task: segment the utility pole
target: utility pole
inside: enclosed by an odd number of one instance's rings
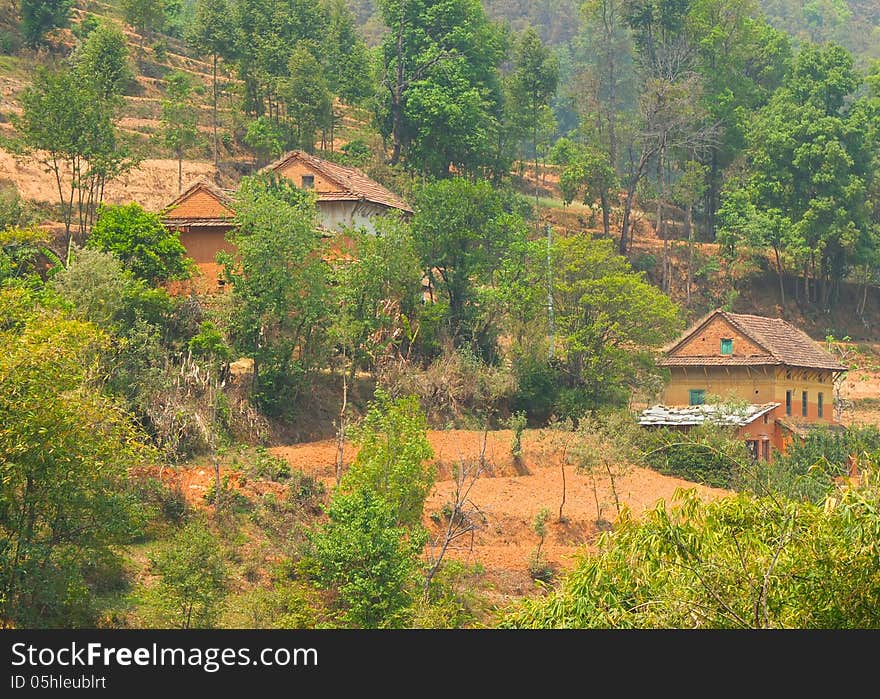
[[[548,311],[549,333],[549,341],[548,358],[551,359],[555,356],[555,329],[553,299],[552,256],[552,228],[549,224],[545,224],[547,243],[547,259],[548,281]]]

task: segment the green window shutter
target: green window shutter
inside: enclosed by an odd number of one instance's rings
[[[689,405],[703,405],[705,402],[705,390],[701,389],[689,389]]]
[[[733,338],[722,338],[721,341],[721,355],[733,355]]]

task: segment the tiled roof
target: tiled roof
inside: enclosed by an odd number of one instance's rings
[[[293,151],[265,167],[262,171],[279,171],[292,161],[298,160],[308,165],[339,185],[345,191],[329,193],[317,192],[318,201],[363,200],[412,213],[412,209],[404,200],[378,183],[356,168],[345,166],[313,156],[302,151]]]
[[[216,204],[207,204],[201,208],[189,201],[196,192],[200,190],[207,192],[213,200],[223,208],[232,211],[232,193],[224,190],[206,180],[201,179],[194,182],[163,209],[160,215],[165,220],[171,220],[178,221],[187,219],[196,220],[200,222],[206,220],[221,220],[225,217],[216,216],[217,208]],[[186,207],[186,215],[181,217],[175,216],[175,210],[185,202],[191,204]]]
[[[723,356],[670,356],[659,359],[656,363],[660,366],[746,366],[769,365],[780,365],[784,363],[771,356],[757,356],[745,357]]]
[[[671,407],[660,405],[653,406],[644,410],[640,415],[639,424],[645,426],[696,426],[707,422],[740,427],[747,425],[781,404],[772,402],[760,405],[752,404],[740,408],[722,405],[709,404],[683,407]]]
[[[667,356],[659,362],[663,366],[715,365],[760,365],[773,364],[838,371],[844,371],[848,368],[819,346],[805,333],[783,319],[744,314],[738,314],[717,310],[703,318],[667,350]],[[713,318],[719,315],[767,352],[769,356],[737,357],[724,357],[715,355],[711,357],[674,357],[674,351]]]

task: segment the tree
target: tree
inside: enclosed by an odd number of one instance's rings
[[[358,366],[374,370],[383,356],[402,344],[401,331],[408,319],[414,319],[419,311],[422,271],[409,225],[398,217],[384,217],[375,220],[376,234],[353,231],[344,233],[345,237],[353,241],[353,250],[345,258],[334,261],[331,272],[333,286],[336,291],[338,310],[334,315],[331,331],[335,344],[340,346],[349,364],[351,378]]]
[[[103,198],[105,184],[134,166],[135,161],[127,147],[120,143],[112,122],[120,105],[117,99],[102,99],[94,90],[96,83],[82,80],[75,70],[53,72],[39,69],[31,86],[24,90],[21,98],[22,112],[14,121],[18,135],[15,147],[22,152],[36,155],[54,176],[65,229],[67,257],[74,241],[70,228],[76,214],[80,240],[84,237]]]
[[[322,63],[329,89],[349,104],[358,104],[364,102],[374,92],[373,79],[373,69],[367,47],[359,32],[354,14],[346,0],[327,0],[324,5],[327,15],[319,57]]]
[[[66,27],[69,22],[70,11],[73,4],[72,0],[21,0],[21,32],[26,44],[35,49],[42,41],[46,33],[52,29]]]
[[[283,94],[283,98],[287,106],[288,114],[295,124],[297,146],[310,153],[314,151],[316,130],[329,127],[332,116],[332,96],[324,76],[323,68],[304,43],[294,49],[288,64],[289,76]]]
[[[829,310],[838,296],[841,280],[877,246],[867,197],[875,174],[871,166],[879,145],[871,136],[870,120],[858,102],[848,106],[849,96],[859,88],[861,79],[854,69],[852,57],[840,46],[803,46],[785,83],[756,116],[750,130],[747,169],[742,178],[731,181],[722,205],[723,225],[721,241],[732,249],[739,243],[773,250],[779,279],[781,302],[785,303],[783,276],[786,262],[799,271],[803,285],[795,284],[795,297]]]
[[[197,112],[191,100],[192,86],[188,75],[181,72],[174,72],[166,76],[166,94],[161,105],[161,121],[165,145],[175,153],[178,161],[178,190],[182,192],[182,162],[185,149],[196,143],[198,135]]]
[[[377,389],[376,397],[355,437],[359,450],[349,470],[343,477],[340,484],[341,492],[371,491],[384,500],[391,508],[396,526],[413,527],[420,524],[425,500],[433,484],[433,469],[427,462],[435,455],[428,441],[426,418],[415,396],[393,399],[381,389]]]
[[[327,307],[326,267],[318,252],[317,212],[313,193],[301,190],[285,179],[276,180],[268,177],[244,178],[236,198],[236,225],[230,238],[236,246],[237,256],[221,255],[225,276],[232,286],[229,332],[237,350],[254,359],[253,388],[255,402],[264,409],[277,414],[292,410],[299,391],[323,354],[326,338],[325,330],[330,314]]]
[[[478,347],[486,344],[476,326],[478,285],[491,284],[495,273],[501,268],[507,256],[518,249],[518,244],[526,240],[526,227],[516,203],[486,181],[470,182],[462,178],[454,178],[425,185],[416,192],[416,211],[412,225],[414,240],[425,271],[432,285],[436,285],[448,304],[448,329],[450,337],[459,345],[471,343]]]
[[[98,213],[98,217],[87,242],[88,247],[112,253],[138,278],[153,284],[169,280],[187,278],[190,267],[185,249],[179,240],[179,234],[169,230],[163,225],[157,214],[149,213],[136,203],[126,205],[102,206]]]
[[[129,468],[152,456],[150,450],[123,410],[103,394],[96,380],[96,361],[108,348],[108,337],[89,323],[75,320],[57,310],[40,307],[26,290],[8,288],[0,290],[0,419],[0,583],[0,619],[3,625],[18,627],[57,627],[94,626],[94,586],[107,577],[105,571],[119,565],[118,548],[137,533],[142,521],[126,488]]]
[[[160,552],[152,562],[159,579],[155,591],[155,603],[164,622],[171,628],[212,628],[221,612],[226,594],[226,567],[216,539],[200,522],[189,523],[179,531],[170,545]]]
[[[141,50],[143,46],[143,36],[150,38],[154,31],[162,29],[167,19],[166,5],[164,0],[121,0],[121,6],[124,20],[135,28],[141,36]]]
[[[528,628],[871,628],[878,624],[878,588],[870,582],[875,574],[874,546],[880,527],[877,514],[878,492],[876,458],[859,484],[838,486],[822,506],[770,496],[758,497],[741,494],[703,503],[694,490],[680,492],[673,507],[663,503],[638,518],[625,511],[613,530],[602,535],[597,543],[598,552],[585,558],[549,597],[526,601],[510,611],[501,626]]]
[[[594,148],[576,144],[560,176],[559,184],[563,199],[567,204],[580,197],[583,203],[593,206],[595,199],[599,199],[602,211],[603,231],[608,238],[611,234],[611,203],[616,189],[617,181],[614,169],[609,165],[607,156]]]
[[[216,171],[219,167],[219,160],[217,104],[218,93],[217,66],[218,58],[230,59],[234,54],[235,42],[234,16],[227,0],[196,0],[194,21],[189,28],[188,41],[199,51],[210,55],[212,60],[212,121],[214,166]]]
[[[502,169],[493,159],[500,121],[501,97],[498,69],[505,49],[501,31],[488,21],[479,0],[445,0],[439,3],[426,0],[381,0],[380,6],[384,22],[390,30],[383,43],[382,83],[386,96],[377,103],[377,116],[383,136],[390,139],[392,148],[391,163],[396,164],[404,156],[409,166],[436,177],[448,176],[452,166],[459,172],[476,173]]]
[[[526,132],[531,136],[535,160],[535,204],[538,208],[539,176],[538,171],[539,145],[538,136],[542,109],[547,109],[551,100],[555,94],[558,82],[558,66],[554,55],[542,43],[537,33],[533,28],[528,28],[515,42],[513,50],[513,71],[509,77],[510,109],[526,122]]]
[[[424,536],[399,526],[392,506],[371,489],[361,489],[348,494],[336,494],[327,510],[330,522],[312,536],[313,554],[316,581],[322,586],[335,590],[338,596],[339,618],[344,624],[357,628],[398,628],[406,625],[413,599],[419,564],[417,557],[424,543]]]
[[[274,157],[279,156],[284,150],[284,144],[286,140],[286,135],[281,125],[263,114],[249,123],[243,141],[255,151],[258,163],[266,164]]]
[[[123,94],[129,83],[135,78],[130,66],[128,50],[124,34],[116,25],[105,22],[100,24],[89,34],[87,39],[73,52],[72,59],[75,72],[82,81],[91,85],[94,93],[101,99],[110,100]]]
[[[584,402],[582,408],[625,402],[628,397],[627,387],[639,386],[654,370],[649,348],[658,346],[672,338],[680,328],[679,309],[667,296],[645,281],[643,274],[634,272],[624,257],[615,254],[610,240],[595,240],[586,235],[574,235],[557,241],[553,252],[554,304],[565,377]]]

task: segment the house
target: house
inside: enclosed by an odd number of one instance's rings
[[[191,185],[161,211],[162,222],[168,228],[179,232],[180,240],[191,259],[195,262],[200,274],[191,281],[184,283],[176,282],[171,285],[173,291],[215,292],[222,286],[221,267],[216,261],[218,251],[234,251],[234,246],[226,238],[226,234],[233,226],[232,192],[223,190],[204,180],[199,180]]]
[[[836,427],[833,400],[834,379],[847,368],[800,330],[782,319],[715,310],[704,317],[667,348],[657,364],[670,370],[670,379],[662,392],[661,405],[646,409],[639,419],[641,425],[686,428],[712,420],[735,425],[755,458],[772,459],[772,448],[782,452],[791,439],[802,436],[818,425]],[[733,400],[730,406],[706,405],[709,397]]]
[[[263,173],[273,173],[291,180],[296,186],[315,190],[321,227],[328,235],[348,226],[360,227],[375,233],[373,219],[392,211],[401,211],[405,217],[413,212],[406,202],[356,168],[344,166],[295,150],[262,169]],[[217,251],[234,251],[234,247],[225,237],[234,225],[233,192],[219,188],[203,179],[192,184],[161,211],[161,219],[167,227],[180,233],[180,239],[201,274],[197,278],[185,284],[173,284],[173,291],[217,292],[222,285],[221,267],[216,261]]]
[[[368,232],[375,232],[372,219],[392,211],[401,211],[406,216],[412,214],[412,210],[406,202],[356,168],[345,166],[299,151],[293,151],[262,169],[261,172],[272,172],[291,180],[297,187],[315,190],[322,227],[328,231],[337,231],[346,226],[364,227]]]

